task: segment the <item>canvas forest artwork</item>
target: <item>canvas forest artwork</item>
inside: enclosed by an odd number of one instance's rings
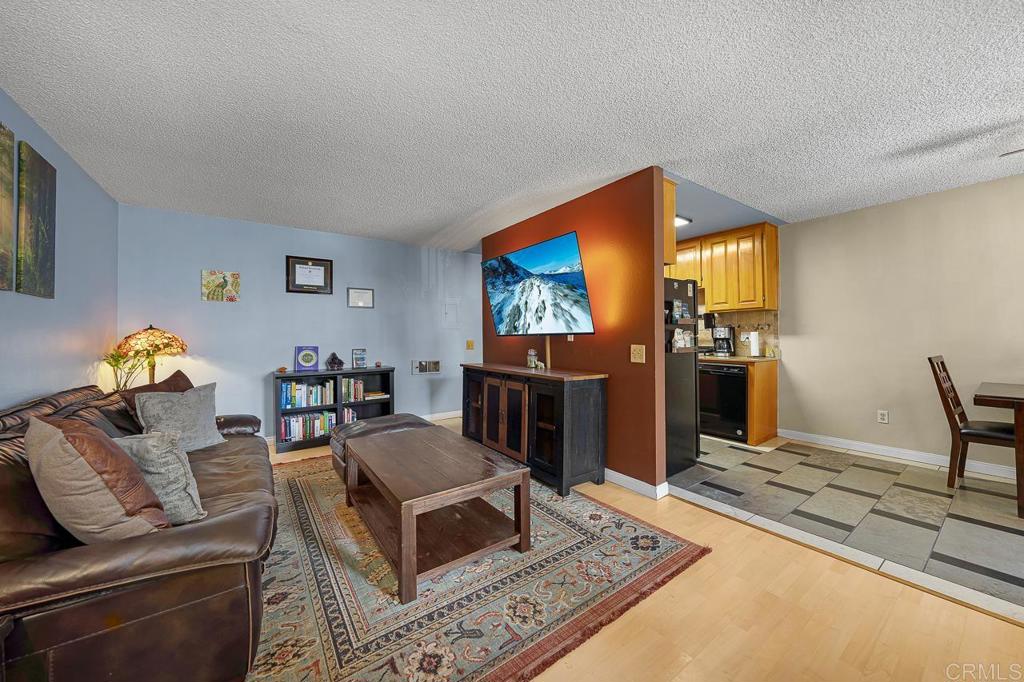
[[[9,290],[13,288],[14,269],[15,265],[14,258],[14,134],[0,122],[0,290]]]
[[[240,273],[217,270],[203,270],[201,281],[201,296],[203,301],[224,302],[238,302],[240,298]]]
[[[23,141],[19,143],[18,194],[18,238],[16,258],[16,291],[44,298],[54,298],[56,217],[56,169],[43,158],[27,143]]]

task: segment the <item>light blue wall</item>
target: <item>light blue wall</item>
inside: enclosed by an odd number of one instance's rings
[[[254,413],[265,420],[264,433],[273,412],[269,374],[279,366],[291,367],[295,345],[318,345],[323,359],[333,350],[349,365],[352,347],[366,348],[369,364],[377,360],[396,367],[396,410],[424,415],[461,409],[461,362],[481,360],[481,256],[272,225],[121,205],[119,222],[118,335],[124,335],[151,323],[181,335],[189,345],[188,356],[160,359],[158,379],[181,367],[196,384],[217,381],[217,406],[219,413]],[[333,296],[285,293],[285,255],[333,258],[335,271]],[[200,298],[200,273],[204,268],[241,272],[241,301],[237,303],[203,302]],[[345,303],[348,286],[375,289],[375,309],[349,309]],[[441,359],[442,375],[411,375],[412,359]],[[458,302],[458,325],[446,329],[441,319],[445,302]],[[475,351],[464,351],[467,338],[475,340]]]
[[[0,291],[0,407],[72,386],[96,383],[100,357],[115,340],[116,313],[118,205],[5,93],[0,89],[0,120],[14,132],[16,141],[26,141],[57,169],[57,211],[55,299],[43,299],[7,291]]]

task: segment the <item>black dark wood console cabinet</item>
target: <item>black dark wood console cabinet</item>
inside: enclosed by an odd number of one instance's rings
[[[603,483],[606,460],[607,418],[606,374],[576,371],[536,370],[508,365],[486,363],[472,364],[462,364],[464,371],[463,404],[463,435],[527,464],[536,478],[552,486],[563,496],[567,495],[571,486],[588,481]]]

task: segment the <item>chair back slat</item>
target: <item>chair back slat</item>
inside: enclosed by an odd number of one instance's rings
[[[959,431],[960,425],[967,421],[967,415],[952,380],[945,362],[943,356],[934,356],[928,358],[944,410],[951,429],[955,432]]]

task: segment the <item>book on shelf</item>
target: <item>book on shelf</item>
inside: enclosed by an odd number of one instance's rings
[[[279,405],[281,409],[296,409],[335,404],[334,381],[328,381],[322,384],[307,384],[302,382],[282,381],[280,385]]]
[[[337,415],[329,410],[319,413],[310,413],[298,415],[288,415],[280,417],[279,430],[279,442],[307,440],[329,435],[331,429],[336,425]]]
[[[386,392],[380,391],[364,391],[364,400],[374,400],[385,399],[391,397]]]
[[[358,420],[358,416],[354,409],[348,408],[342,408],[341,412],[342,420],[341,424],[347,424],[355,422]]]
[[[340,381],[341,402],[352,402],[364,400],[364,383],[362,379],[342,378]]]

